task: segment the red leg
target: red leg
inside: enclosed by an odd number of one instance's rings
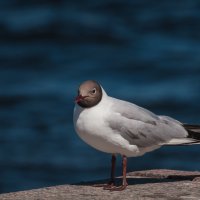
[[[111,167],[111,182],[114,183],[115,181],[115,171],[116,161],[116,157],[114,153],[112,156],[112,161],[111,159],[112,164]]]
[[[109,188],[105,188],[111,191],[119,191],[123,190],[127,187],[128,183],[127,184],[126,176],[127,162],[127,157],[123,155],[122,160],[122,169],[123,167],[122,173],[123,171],[122,185],[120,186],[114,186]]]
[[[115,154],[112,154],[111,165],[111,175],[109,183],[104,187],[104,189],[108,189],[113,187],[115,183],[115,170],[116,162],[116,158]]]
[[[128,184],[126,179],[127,165],[127,157],[125,156],[123,156],[123,179],[122,186],[124,186],[124,190],[126,188]]]

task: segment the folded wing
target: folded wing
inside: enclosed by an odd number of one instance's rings
[[[188,131],[183,127],[182,123],[172,118],[165,116],[158,116],[153,113],[134,104],[124,101],[113,99],[114,103],[112,107],[113,114],[107,119],[110,128],[116,132],[116,134],[120,134],[124,138],[132,145],[136,145],[141,148],[148,148],[153,146],[162,145],[178,145],[182,144],[193,143],[194,139],[188,137]]]

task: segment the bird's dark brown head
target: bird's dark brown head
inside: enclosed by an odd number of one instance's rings
[[[80,106],[84,108],[88,108],[92,107],[96,105],[101,101],[102,97],[102,91],[101,87],[98,82],[91,80],[90,80],[83,82],[79,87],[78,92],[78,96],[76,98],[75,102]]]

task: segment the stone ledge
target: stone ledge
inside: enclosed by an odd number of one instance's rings
[[[108,180],[95,181],[93,182],[83,182],[78,184],[72,185],[62,185],[31,190],[8,193],[0,195],[0,200],[62,200],[66,200],[70,199],[74,200],[91,199],[97,200],[104,199],[124,199],[122,200],[133,199],[139,200],[143,199],[148,200],[161,199],[172,200],[177,199],[184,200],[188,199],[199,200],[200,198],[200,172],[177,171],[175,170],[149,170],[145,171],[141,171],[131,172],[127,174],[127,178],[129,185],[126,190],[122,191],[118,191],[112,192],[99,188],[90,186],[95,183],[100,183]],[[117,182],[119,183],[120,179],[118,177]]]

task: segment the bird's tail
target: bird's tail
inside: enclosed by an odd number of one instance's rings
[[[195,143],[200,143],[200,125],[183,124],[183,126],[188,133],[188,138],[195,139],[193,140],[197,142]]]
[[[167,144],[164,145],[187,145],[200,144],[200,125],[183,124],[182,125],[187,132],[188,132],[188,136],[185,138],[178,138],[170,140]]]

